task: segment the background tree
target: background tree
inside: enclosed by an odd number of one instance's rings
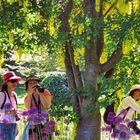
[[[123,47],[127,47],[127,42],[131,40],[131,45],[135,43],[138,47],[140,36],[140,31],[139,27],[140,23],[139,14],[139,8],[140,2],[137,0],[113,0],[82,0],[35,0],[8,0],[6,1],[1,1],[1,8],[0,13],[1,19],[0,24],[1,30],[0,32],[2,37],[0,40],[3,55],[4,50],[7,50],[8,43],[15,50],[25,52],[23,53],[41,51],[44,47],[48,48],[50,53],[56,52],[57,48],[62,48],[69,87],[74,93],[71,100],[73,105],[73,107],[79,118],[75,140],[99,140],[100,138],[101,117],[99,107],[99,97],[105,94],[100,89],[101,85],[98,81],[100,77],[104,77],[109,78],[113,73],[116,64],[120,61],[123,54]],[[76,62],[75,51],[79,48],[84,52],[80,55],[83,61],[79,66],[78,59]],[[111,48],[106,51],[110,53],[103,59],[104,54],[109,46]]]

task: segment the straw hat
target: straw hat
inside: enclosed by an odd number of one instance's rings
[[[26,84],[30,81],[35,80],[39,82],[40,82],[40,79],[34,75],[31,75],[27,77],[25,83]]]

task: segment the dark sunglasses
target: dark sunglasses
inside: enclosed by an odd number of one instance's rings
[[[11,80],[8,80],[12,83],[17,83],[19,81],[17,80],[13,80],[15,79]]]

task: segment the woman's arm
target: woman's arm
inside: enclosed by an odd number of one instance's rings
[[[126,105],[130,107],[137,112],[140,113],[140,107],[136,102],[131,96],[129,96],[127,97],[123,100]]]
[[[42,104],[45,109],[46,109],[50,108],[52,100],[52,96],[48,90],[45,90],[44,93],[39,93],[40,99]]]
[[[3,92],[0,92],[0,114],[4,114],[6,112],[2,109],[1,108],[4,101],[5,96]]]
[[[32,97],[29,93],[24,99],[24,103],[27,110],[29,110],[31,107],[31,99]]]

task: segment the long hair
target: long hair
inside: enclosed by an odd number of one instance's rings
[[[25,90],[27,93],[28,87],[28,82],[26,82],[25,85]]]
[[[1,92],[2,92],[6,91],[8,94],[8,88],[7,84],[4,84],[1,88]]]

